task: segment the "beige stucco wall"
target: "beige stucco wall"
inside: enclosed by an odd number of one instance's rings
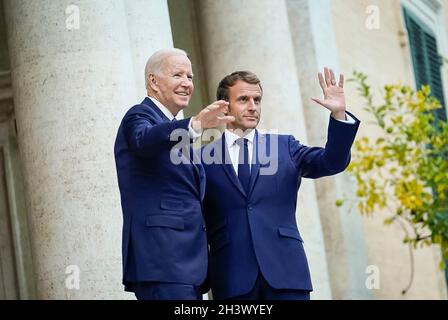
[[[401,6],[399,0],[345,0],[332,2],[332,13],[341,68],[348,76],[355,70],[366,73],[377,97],[380,97],[379,89],[386,84],[401,81],[406,84],[413,84],[412,67],[402,14]],[[416,250],[414,255],[415,265],[415,274],[413,286],[405,296],[401,296],[401,290],[407,286],[410,275],[410,261],[408,247],[402,243],[403,233],[398,225],[386,226],[382,223],[388,213],[379,213],[363,219],[363,229],[367,242],[369,264],[378,266],[380,271],[380,290],[373,290],[375,299],[446,299],[446,289],[442,271],[437,267],[440,260],[439,250],[435,247]],[[362,110],[363,100],[358,97],[354,84],[347,84],[346,89],[349,104],[362,121],[358,136],[374,137],[378,133],[373,126],[368,124],[370,119],[367,113]],[[368,15],[365,9],[370,5],[376,5],[380,10],[380,28],[376,30],[370,30],[364,25]]]

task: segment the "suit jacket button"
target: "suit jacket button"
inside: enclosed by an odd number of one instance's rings
[[[206,227],[203,225],[202,226],[202,230],[205,231],[206,231]]]
[[[248,210],[250,211],[254,208],[252,206],[248,206]]]

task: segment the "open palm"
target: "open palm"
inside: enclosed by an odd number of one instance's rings
[[[339,83],[336,83],[335,75],[332,69],[325,67],[324,70],[324,75],[319,72],[318,75],[319,83],[322,89],[324,97],[325,98],[321,99],[313,96],[312,100],[326,108],[331,111],[333,116],[336,118],[345,118],[346,103],[345,102],[345,95],[343,87],[344,83],[344,78],[343,74],[340,74],[339,79]]]

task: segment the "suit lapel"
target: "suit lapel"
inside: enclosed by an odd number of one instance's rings
[[[249,190],[247,195],[241,184],[232,165],[225,140],[225,135],[223,134],[221,141],[221,149],[219,146],[215,146],[215,150],[221,150],[220,159],[224,159],[221,155],[224,155],[226,160],[223,164],[222,167],[225,172],[230,180],[241,193],[246,197],[250,197],[250,196],[258,178],[260,169],[260,166],[267,163],[267,154],[269,154],[269,145],[266,141],[266,136],[258,133],[258,130],[256,130],[254,139],[253,148],[251,170],[251,175],[249,185]]]
[[[205,175],[203,167],[200,162],[200,158],[191,146],[190,151],[192,155],[192,163],[194,170],[196,179],[197,179],[199,194],[202,200],[205,194]]]
[[[259,134],[258,130],[256,130],[254,140],[252,157],[251,174],[249,186],[249,197],[252,192],[258,178],[260,170],[260,166],[267,163],[267,157],[266,155],[270,153],[269,149],[269,145],[266,141],[266,136],[262,134]]]
[[[179,150],[183,158],[188,160],[192,165],[197,184],[197,188],[199,195],[202,199],[205,192],[205,177],[202,166],[197,164],[200,164],[200,160],[198,160],[197,156],[194,152],[193,148],[190,145],[189,149],[190,157],[189,159]],[[171,122],[168,117],[166,117],[164,113],[157,107],[149,97],[146,97],[142,103],[150,107],[160,118],[161,123],[167,122]]]
[[[258,153],[259,148],[258,147],[258,141],[259,136],[257,131],[256,131],[254,139],[252,157],[251,173],[249,185],[249,196],[252,192],[252,190],[258,177],[260,168],[260,163]]]
[[[149,97],[146,97],[142,102],[142,104],[146,105],[152,109],[160,118],[160,121],[161,123],[166,122],[170,122],[170,121],[164,114],[154,103]]]

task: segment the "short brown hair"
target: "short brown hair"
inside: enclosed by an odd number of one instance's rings
[[[225,76],[220,82],[217,89],[217,95],[216,93],[217,100],[222,100],[229,101],[229,88],[235,85],[235,83],[239,80],[243,81],[250,84],[258,84],[262,93],[263,91],[260,82],[259,78],[253,73],[249,71],[235,71],[229,75]]]

